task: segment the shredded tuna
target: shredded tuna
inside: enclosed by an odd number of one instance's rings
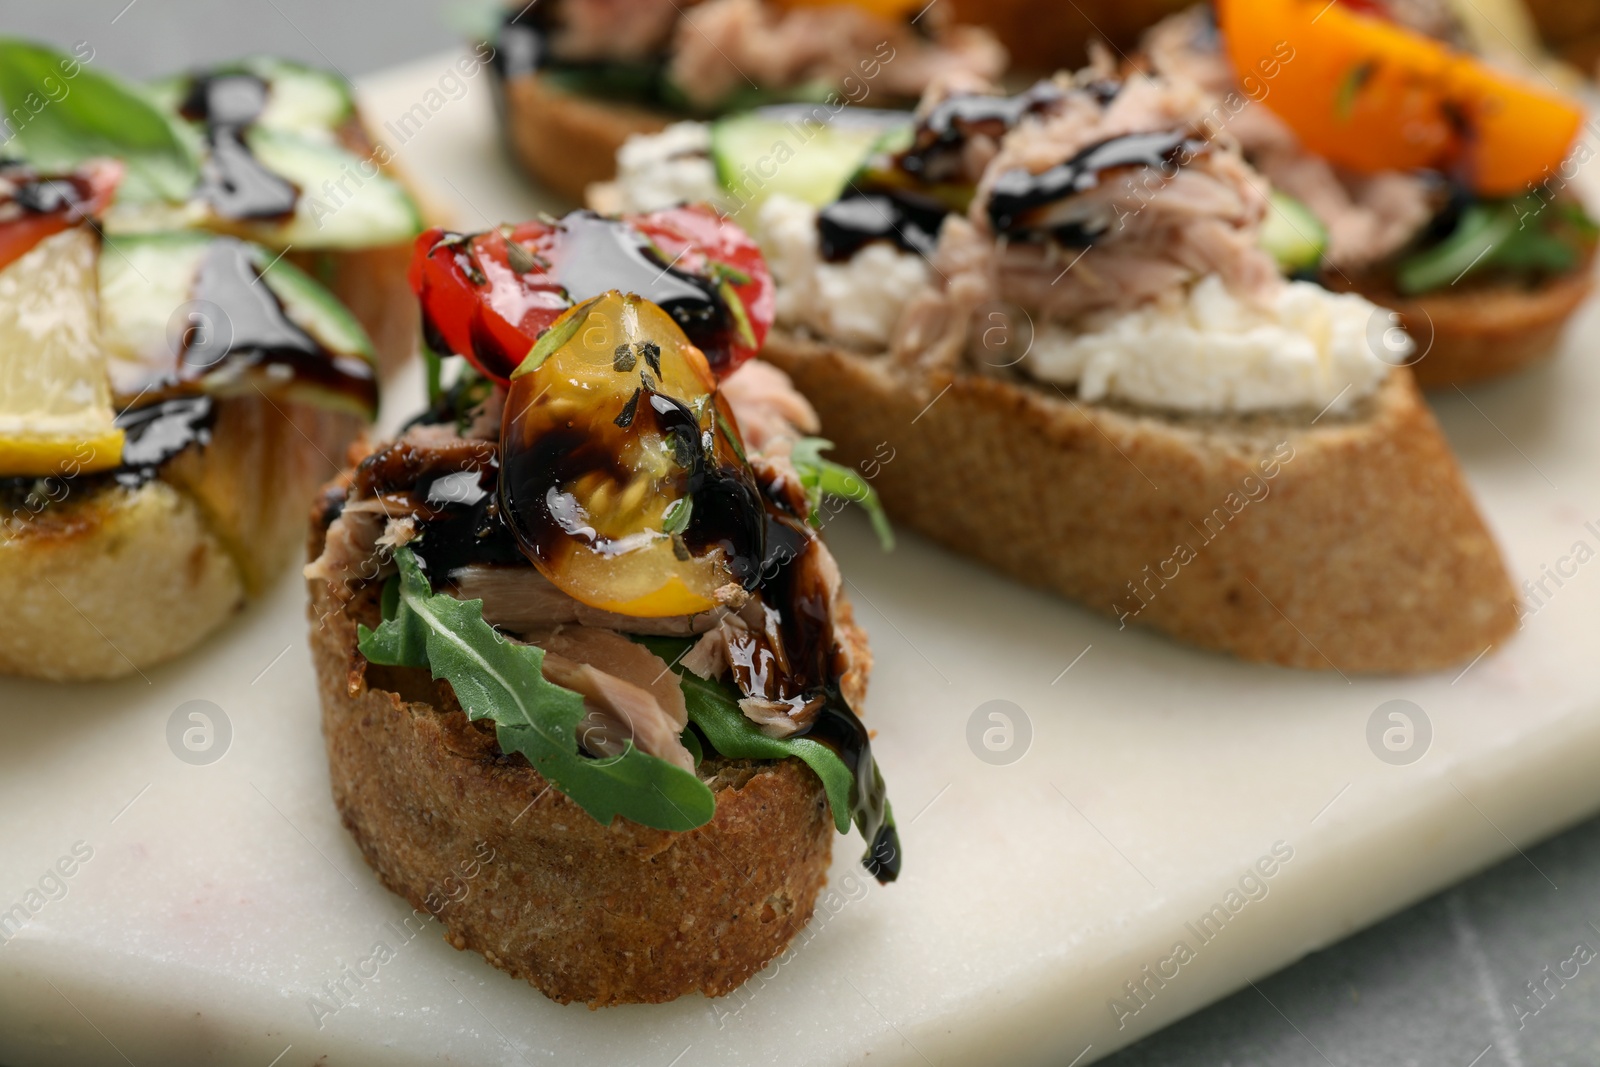
[[[994,283],[1004,298],[1058,322],[1068,322],[1087,312],[1130,310],[1173,288],[1175,278],[1184,283],[1216,272],[1236,295],[1265,299],[1281,282],[1275,263],[1259,245],[1259,227],[1267,212],[1267,184],[1247,166],[1227,139],[1218,139],[1192,153],[1180,165],[1107,174],[1097,186],[1071,199],[1072,220],[1105,227],[1087,255],[1048,243],[1012,241],[999,249],[993,268]],[[978,189],[970,217],[980,231],[987,227],[987,206],[997,180],[1017,169],[1039,174],[1090,147],[1128,134],[1172,132],[1204,133],[1195,126],[1209,99],[1195,86],[1134,74],[1105,106],[1088,94],[1076,94],[1059,112],[1040,121],[1024,121],[1007,136]]]
[[[339,601],[348,601],[360,584],[387,576],[393,569],[391,558],[393,550],[415,536],[415,527],[410,516],[398,502],[371,497],[346,503],[327,531],[322,552],[303,569],[306,579],[327,582]]]
[[[909,99],[919,97],[938,73],[965,72],[984,79],[995,79],[1005,66],[1005,51],[989,31],[971,26],[951,26],[928,38],[912,25],[880,18],[861,8],[846,4],[785,8],[752,0],[712,0],[686,10],[677,29],[669,68],[671,79],[696,105],[713,106],[734,92],[751,87],[780,90],[816,83],[837,87],[855,104],[870,97]],[[942,16],[937,8],[929,13],[932,20]]]
[[[810,402],[796,390],[788,376],[778,367],[760,360],[750,360],[721,383],[721,393],[735,410],[739,428],[747,449],[750,453],[765,453],[774,442],[792,440],[799,435],[817,433],[821,423]]]
[[[610,60],[635,61],[650,59],[667,47],[682,9],[674,0],[563,0],[556,6],[555,19],[559,28],[550,36],[551,53],[563,61],[576,62]]]
[[[583,695],[587,714],[578,727],[578,740],[585,750],[597,756],[621,756],[630,742],[638,749],[693,772],[694,760],[679,738],[688,721],[683,695],[667,664],[644,647],[613,631],[578,626],[540,635],[535,643],[545,650],[543,673],[548,680]]]
[[[1246,158],[1279,190],[1303,202],[1330,232],[1326,259],[1336,270],[1364,270],[1388,258],[1410,243],[1437,212],[1436,196],[1424,177],[1396,171],[1369,177],[1342,172],[1323,159],[1305,151],[1293,132],[1266,104],[1275,90],[1271,80],[1254,71],[1243,86],[1222,49],[1208,15],[1197,7],[1165,19],[1147,32],[1141,48],[1145,62],[1167,80],[1191,84],[1215,98],[1206,122],[1208,129],[1223,129],[1238,142]],[[1431,35],[1449,38],[1455,33],[1453,17],[1439,0],[1391,0],[1392,14],[1402,24]]]
[[[687,636],[705,632],[714,626],[720,612],[708,612],[692,616],[639,618],[603,611],[578,602],[558,588],[531,566],[472,564],[450,572],[454,595],[463,600],[482,599],[485,620],[498,627],[520,635],[574,622],[589,627],[620,630],[654,636]]]

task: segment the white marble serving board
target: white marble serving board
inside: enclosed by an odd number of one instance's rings
[[[379,885],[339,823],[329,795],[299,582],[288,578],[190,658],[113,685],[0,684],[0,915],[19,904],[27,920],[0,944],[0,1063],[19,1064],[640,1064],[1085,1064],[1600,808],[1600,561],[1600,417],[1599,320],[1589,308],[1561,360],[1508,383],[1438,398],[1438,411],[1520,584],[1556,567],[1568,571],[1510,646],[1450,672],[1421,678],[1361,679],[1250,666],[1110,623],[903,535],[897,551],[882,556],[859,517],[846,514],[829,531],[878,659],[868,713],[901,823],[906,865],[900,883],[880,888],[858,870],[859,839],[839,841],[829,894],[790,957],[731,997],[600,1011],[561,1006],[442,941],[437,926],[409,938],[399,925],[409,910]],[[368,82],[365,97],[380,126],[430,99],[440,103],[398,158],[470,228],[525,215],[538,204],[517,186],[496,150],[483,75],[464,99],[431,98],[455,58],[443,55]],[[1368,720],[1389,700],[1413,701],[1432,726],[1425,755],[1406,766],[1382,762],[1368,745]],[[168,742],[169,721],[190,700],[214,703],[232,727],[223,757],[205,766],[181,762]],[[984,762],[967,738],[975,711],[996,699],[1016,705],[1010,764]],[[389,421],[417,403],[415,383],[390,399]],[[1462,1064],[1482,1046],[1464,1034]]]

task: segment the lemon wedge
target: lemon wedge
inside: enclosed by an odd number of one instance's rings
[[[99,339],[97,273],[99,247],[96,235],[82,227],[73,227],[47,237],[0,272],[0,476],[70,476],[114,467],[120,464],[124,434],[114,423],[105,354]]]

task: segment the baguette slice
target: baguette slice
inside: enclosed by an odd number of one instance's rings
[[[219,627],[298,553],[303,539],[303,506],[332,471],[361,424],[355,416],[253,395],[220,401],[210,446],[186,450],[162,467],[158,478],[129,489],[106,478],[51,479],[31,497],[0,493],[0,673],[57,680],[109,679],[131,674],[186,652]]]
[[[1471,659],[1508,636],[1518,625],[1514,593],[1500,557],[1443,437],[1408,372],[1399,369],[1353,415],[1317,417],[1316,411],[1245,417],[1175,417],[1075,400],[1051,388],[972,374],[913,376],[883,355],[867,356],[775,330],[761,355],[788,372],[816,408],[840,462],[878,471],[872,482],[892,516],[931,539],[1127,623],[1151,626],[1182,640],[1254,661],[1345,672],[1394,673],[1439,669]]]
[[[1582,267],[1531,289],[1503,282],[1468,286],[1410,298],[1401,295],[1387,285],[1356,277],[1351,284],[1330,280],[1330,289],[1353,289],[1377,304],[1397,312],[1405,329],[1426,353],[1410,368],[1423,388],[1440,388],[1473,383],[1513,373],[1551,357],[1565,328],[1593,290],[1592,250]]]
[[[479,951],[494,965],[560,1002],[584,1001],[592,1006],[666,1001],[698,991],[712,997],[729,993],[779,953],[809,919],[826,876],[834,830],[820,781],[801,761],[759,762],[706,758],[699,771],[716,796],[712,822],[683,834],[645,828],[620,817],[603,827],[520,758],[501,755],[489,724],[468,722],[447,683],[434,681],[426,670],[371,666],[357,651],[357,624],[378,625],[381,583],[369,583],[348,606],[336,601],[324,581],[311,581],[312,651],[317,672],[334,799],[343,821],[386,886],[443,923],[452,946]],[[314,523],[310,556],[319,555],[324,529]]]
[[[508,148],[515,162],[536,182],[572,203],[582,203],[588,185],[614,178],[617,151],[631,135],[657,133],[675,120],[675,116],[662,111],[574,94],[552,85],[546,77],[535,73],[501,81],[502,103],[501,117]]]

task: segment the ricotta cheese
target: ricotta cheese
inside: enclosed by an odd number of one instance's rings
[[[709,155],[710,137],[709,127],[704,123],[685,121],[672,124],[656,134],[630,136],[618,151],[615,187],[621,194],[620,211],[627,213],[658,211],[684,203],[707,202],[717,206],[725,206],[726,195]]]
[[[930,268],[920,255],[899,250],[886,242],[869,243],[847,261],[834,264],[821,259],[815,207],[777,193],[764,202],[759,209],[752,232],[767,259],[775,281],[777,321],[784,326],[805,328],[817,336],[868,349],[886,348],[906,303],[930,285]]]
[[[1031,350],[1017,366],[1040,380],[1077,385],[1080,398],[1089,402],[1112,399],[1181,412],[1244,412],[1308,406],[1342,412],[1377,389],[1393,366],[1406,362],[1414,343],[1392,326],[1392,314],[1355,294],[1332,293],[1310,282],[1287,282],[1264,309],[1233,296],[1217,275],[1208,275],[1177,299],[1118,316],[1085,333],[1052,326],[1039,327]]]

